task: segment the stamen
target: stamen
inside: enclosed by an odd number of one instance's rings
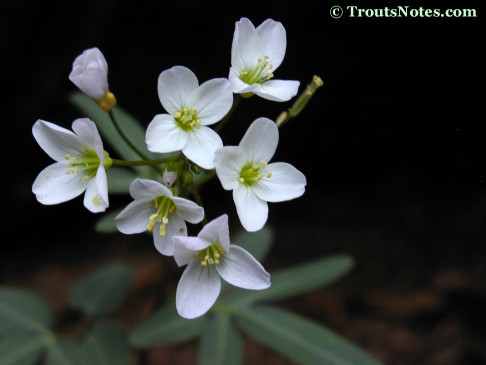
[[[85,180],[86,180],[90,177],[86,175],[85,175],[80,179]]]

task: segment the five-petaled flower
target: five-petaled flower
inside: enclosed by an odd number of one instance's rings
[[[246,289],[261,290],[270,287],[270,276],[256,259],[244,249],[239,246],[230,244],[228,221],[228,215],[223,215],[204,226],[197,237],[190,237],[174,236],[174,258],[179,266],[187,266],[179,281],[176,294],[176,305],[178,312],[182,317],[191,319],[201,316],[209,310],[218,298],[221,288],[221,282],[220,277],[232,285]]]
[[[242,18],[236,23],[231,52],[231,65],[229,77],[234,93],[249,95],[255,94],[266,99],[280,102],[287,101],[296,95],[300,82],[291,80],[273,80],[273,72],[282,64],[286,49],[286,34],[285,29],[281,23],[268,19],[255,29],[251,21],[246,18]]]
[[[251,124],[238,146],[227,146],[217,150],[215,154],[215,164],[216,172],[224,189],[233,191],[233,196],[239,218],[244,228],[249,231],[256,231],[262,228],[267,220],[268,214],[268,207],[267,202],[279,202],[297,198],[304,193],[306,182],[305,176],[291,165],[283,162],[268,163],[275,153],[279,138],[278,129],[272,120],[265,118],[259,118]]]
[[[146,179],[137,179],[130,184],[129,191],[134,201],[129,204],[115,219],[118,230],[125,234],[133,234],[143,232],[147,230],[153,232],[154,243],[157,250],[164,255],[169,256],[173,256],[173,235],[187,235],[187,229],[185,221],[195,224],[200,222],[204,217],[204,209],[192,201],[180,197],[176,197],[169,188],[155,181]]]
[[[95,47],[86,50],[75,59],[69,78],[78,88],[96,101],[100,107],[109,112],[116,103],[116,97],[109,91],[108,78],[108,65],[103,55],[99,49]]]
[[[149,150],[153,152],[165,153],[180,150],[189,159],[203,168],[208,169],[214,168],[213,161],[214,151],[224,145],[218,134],[207,126],[220,121],[229,111],[233,102],[233,95],[229,81],[223,78],[213,79],[206,82],[199,86],[198,80],[194,73],[184,66],[176,66],[161,73],[158,80],[158,91],[160,100],[164,108],[169,114],[162,114],[156,115],[148,127],[146,134],[146,142]]]
[[[104,150],[102,141],[94,122],[86,118],[79,118],[72,123],[73,132],[49,122],[38,120],[33,127],[33,134],[40,147],[53,159],[57,162],[44,169],[37,177],[32,186],[32,190],[41,204],[51,205],[61,203],[73,199],[85,191],[84,206],[93,213],[104,212],[108,206],[108,196],[106,170],[111,166],[112,161]]]

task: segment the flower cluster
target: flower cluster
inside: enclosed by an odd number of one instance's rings
[[[274,73],[283,61],[286,48],[286,33],[281,23],[268,19],[256,28],[244,17],[236,23],[231,52],[231,65],[228,78],[216,78],[200,84],[195,74],[184,66],[175,66],[162,72],[158,79],[158,94],[165,113],[156,115],[148,125],[145,138],[147,149],[155,153],[179,152],[175,157],[157,160],[139,161],[124,161],[111,158],[105,150],[95,123],[86,118],[73,121],[72,132],[41,119],[33,125],[33,135],[41,147],[55,162],[40,173],[31,188],[40,203],[57,204],[74,198],[85,191],[84,206],[93,213],[104,212],[109,206],[106,170],[113,165],[129,166],[144,165],[157,166],[161,181],[137,178],[130,184],[129,191],[133,201],[115,217],[117,229],[124,234],[151,232],[156,249],[164,256],[173,256],[179,266],[187,266],[177,287],[176,306],[179,314],[186,318],[194,318],[202,315],[212,307],[220,293],[221,285],[220,277],[231,284],[245,289],[260,290],[270,287],[270,276],[255,258],[240,246],[230,244],[228,218],[226,213],[208,223],[193,176],[203,170],[213,170],[225,190],[232,190],[238,216],[246,231],[259,231],[266,223],[268,216],[268,202],[279,202],[297,198],[304,193],[306,182],[304,175],[290,164],[281,162],[270,163],[278,145],[279,131],[275,123],[267,118],[258,118],[249,127],[238,146],[226,146],[212,125],[226,122],[235,106],[235,97],[256,95],[272,101],[287,101],[297,94],[299,81],[274,80]],[[111,121],[116,122],[111,110],[117,101],[109,90],[107,61],[97,47],[83,52],[74,62],[70,80],[110,114]],[[198,236],[189,236],[186,222],[193,224],[204,223]],[[212,172],[208,171],[206,176],[212,177]],[[196,201],[189,200],[192,195]]]

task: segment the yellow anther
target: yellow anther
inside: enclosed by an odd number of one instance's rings
[[[66,174],[68,175],[72,172],[69,170],[70,169],[66,170]]]
[[[273,64],[270,64],[269,67],[269,69],[272,69],[273,68]]]
[[[246,69],[247,68],[241,68],[241,73],[243,74],[247,74],[248,73]]]
[[[89,149],[85,146],[80,147],[84,150],[85,150]]]
[[[265,167],[269,164],[267,162],[263,161],[262,160],[259,164],[264,167]]]
[[[76,161],[76,157],[71,157],[70,159],[69,157],[69,161],[72,163],[74,163]]]
[[[85,175],[80,179],[85,180],[87,180],[89,177],[86,175]]]
[[[66,154],[65,157],[66,160],[69,160],[71,155],[70,154]]]
[[[272,173],[270,172],[265,176],[268,178],[270,178],[272,175]]]
[[[196,113],[196,108],[192,107],[194,108],[191,108],[191,112],[194,113]]]
[[[260,175],[256,177],[256,181],[260,181],[262,179],[262,175]]]
[[[260,63],[263,62],[262,58],[258,58],[258,62]]]
[[[92,200],[93,204],[96,206],[100,205],[101,203],[101,202],[98,195],[96,195]]]
[[[175,118],[177,119],[181,118],[181,113],[180,112],[176,112],[174,115]]]
[[[74,170],[73,168],[71,172],[74,173],[79,173],[79,170],[76,168],[74,168]]]
[[[169,222],[168,218],[164,216],[162,219],[162,223],[165,224],[167,224]]]
[[[159,233],[161,236],[165,236],[166,232],[166,226],[165,224],[161,224],[160,226],[160,230]]]
[[[274,76],[274,74],[270,72],[268,73],[267,74],[267,80],[273,78]]]
[[[269,55],[265,55],[264,58],[267,60],[270,58]]]
[[[182,111],[184,111],[182,112],[186,114],[190,111],[189,110],[187,107],[183,107]]]
[[[205,261],[201,261],[201,265],[203,266],[207,266],[207,262]]]
[[[241,183],[244,183],[245,181],[245,179],[241,177],[237,180]]]
[[[147,229],[150,233],[154,227],[156,223],[154,220],[150,220],[150,221],[147,226]]]
[[[218,264],[221,262],[217,259],[215,259],[214,262],[214,264]]]
[[[252,170],[255,171],[259,169],[261,167],[256,164],[253,164],[252,166]]]
[[[156,219],[158,216],[159,215],[155,213],[155,214],[150,215],[149,218],[151,221]]]

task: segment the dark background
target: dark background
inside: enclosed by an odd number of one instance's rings
[[[39,118],[67,127],[81,115],[68,101],[68,95],[77,89],[67,80],[74,58],[86,48],[99,47],[109,63],[109,85],[121,105],[147,126],[155,114],[163,112],[156,89],[159,72],[179,64],[192,69],[201,82],[217,77],[227,77],[235,21],[247,16],[256,26],[269,17],[282,22],[287,31],[287,51],[285,61],[275,73],[277,79],[300,80],[302,90],[315,73],[325,81],[302,114],[281,129],[279,146],[274,160],[290,162],[305,174],[309,183],[304,197],[290,202],[270,205],[269,225],[275,229],[277,241],[265,265],[271,270],[324,255],[343,253],[353,255],[357,263],[354,272],[332,288],[308,297],[304,304],[290,301],[286,305],[324,322],[391,364],[478,364],[486,362],[484,350],[484,320],[479,317],[486,304],[485,260],[486,256],[486,149],[484,127],[485,44],[483,10],[460,1],[448,8],[477,8],[478,18],[350,18],[332,19],[328,10],[336,3],[263,1],[257,3],[201,2],[175,1],[126,3],[114,1],[74,2],[0,1],[3,156],[2,190],[4,195],[3,235],[0,268],[2,283],[28,285],[45,267],[69,268],[82,266],[91,260],[109,259],[118,249],[135,254],[140,250],[157,256],[147,236],[96,235],[91,228],[99,217],[89,213],[82,205],[82,198],[57,206],[40,206],[31,192],[31,185],[40,170],[51,162],[32,137],[31,126]],[[253,97],[242,102],[221,136],[226,144],[237,144],[251,122],[259,116],[274,118],[292,103],[276,103]],[[215,180],[201,191],[210,219],[228,212],[233,230],[240,229],[231,197]],[[111,207],[121,207],[131,200],[127,197],[112,197]]]

